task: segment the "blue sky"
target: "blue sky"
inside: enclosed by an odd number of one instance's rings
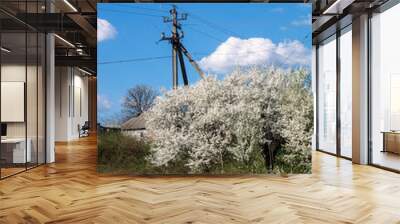
[[[287,66],[304,65],[311,63],[310,53],[311,45],[311,4],[250,4],[246,3],[234,4],[191,4],[176,4],[179,13],[188,13],[188,19],[181,22],[185,36],[182,42],[196,60],[207,73],[218,74],[227,74],[233,66],[246,66],[256,64],[273,64],[280,67],[283,63]],[[156,43],[160,38],[162,32],[170,36],[171,23],[163,23],[163,16],[169,16],[170,4],[140,4],[134,3],[126,4],[98,4],[98,103],[100,119],[118,113],[121,109],[120,104],[128,89],[138,84],[146,84],[158,89],[163,88],[168,89],[172,88],[171,58],[104,64],[105,62],[171,56],[171,45],[165,41]],[[200,77],[185,58],[185,63],[188,73],[189,83],[195,83]],[[183,80],[179,77],[180,85]]]

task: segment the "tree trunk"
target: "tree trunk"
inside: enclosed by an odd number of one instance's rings
[[[220,153],[220,158],[221,170],[221,174],[225,173],[224,172],[224,166],[223,155],[222,154],[224,153],[220,152],[219,155]]]

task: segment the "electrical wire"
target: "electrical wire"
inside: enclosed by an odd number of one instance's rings
[[[223,27],[206,19],[205,19],[200,16],[185,10],[186,14],[187,13],[194,18],[206,25],[225,34],[230,35],[234,34],[233,36],[241,37],[237,33]],[[215,37],[206,32],[199,30],[195,29],[191,27],[189,28],[193,30],[215,40],[217,40],[223,42],[223,41],[218,38]],[[255,53],[266,52],[266,50],[263,50],[259,51],[254,51],[246,52],[246,54],[251,54]],[[308,38],[310,34],[306,34],[302,41],[299,41],[303,44],[305,44],[305,42]],[[286,61],[290,56],[291,55],[287,55],[281,62],[278,66],[283,66],[283,61]],[[220,55],[240,55],[238,54],[234,54],[230,53],[232,54],[217,54]],[[208,54],[201,53],[197,53],[197,55],[202,55],[202,54],[206,55]]]
[[[149,61],[161,59],[171,58],[173,56],[160,56],[158,57],[150,57],[138,58],[122,60],[110,61],[98,62],[99,65],[115,64],[120,63],[139,62],[137,61]]]
[[[163,18],[164,16],[162,15],[145,13],[141,12],[131,11],[116,9],[102,9],[99,11],[106,11],[110,12],[123,13],[139,15],[153,17],[159,18]],[[127,8],[125,7],[136,9],[153,11],[165,13],[166,12],[170,12],[166,10],[154,9],[142,7],[134,6],[127,4],[122,3],[120,4],[112,4],[117,6]],[[162,28],[160,26],[150,22],[151,21],[147,21],[157,30],[162,30]]]
[[[191,27],[187,27],[185,28],[190,29],[196,32],[204,35],[210,38],[219,42],[224,42],[223,40],[212,35],[204,31],[200,30],[196,28]]]
[[[188,14],[190,15],[195,19],[196,19],[201,22],[216,30],[228,35],[231,35],[240,37],[240,35],[239,35],[235,32],[218,25],[219,24],[214,23],[203,18],[194,14]]]
[[[169,10],[156,9],[144,7],[142,6],[133,5],[129,3],[128,4],[126,3],[116,3],[112,4],[118,7],[129,8],[143,10],[151,11],[156,12],[169,13]]]
[[[193,13],[187,12],[186,10],[184,11],[194,18],[206,25],[216,30],[226,34],[230,35],[234,34],[236,36],[241,37],[234,32],[222,27],[199,16]],[[123,60],[116,61],[98,62],[102,65],[105,64],[126,63],[128,62],[145,61],[161,59],[170,58],[173,56],[163,56],[159,57],[139,58]],[[220,42],[224,42],[223,40],[212,35],[207,32],[191,27],[186,27],[194,31],[202,34],[212,39]],[[111,11],[118,12],[127,13],[157,17],[164,17],[159,15],[140,13],[130,11],[120,10],[112,10],[108,9],[104,11]],[[251,54],[265,52],[269,50],[261,50],[259,51],[250,51],[242,53],[236,53],[216,54],[219,55],[234,55]],[[152,11],[165,12],[169,12],[166,10],[162,10],[152,9],[134,6],[130,8],[134,8]],[[283,61],[286,61],[291,55],[287,55],[281,62],[279,66],[283,66]],[[306,44],[304,42],[308,39],[309,34],[308,33],[300,43]],[[204,53],[193,53],[193,55],[208,55],[210,54]]]
[[[234,53],[219,53],[215,54],[215,53],[212,55],[234,55],[243,56],[247,54],[252,54],[266,52],[270,50],[257,50],[255,51],[250,51]],[[210,38],[219,42],[226,42],[204,31],[191,27],[187,27],[187,28],[204,35]],[[209,53],[205,53],[198,52],[194,53],[192,54],[194,55],[209,55]],[[230,43],[226,43],[224,44],[229,45],[235,48],[239,47]]]
[[[100,62],[97,64],[102,65],[110,64],[125,63],[142,61],[149,61],[163,59],[170,58],[173,56],[161,56],[157,57],[152,57],[138,58],[122,60],[110,61]],[[244,54],[246,55],[259,53],[263,52],[267,52],[269,50],[261,50],[257,51],[250,51],[242,53],[237,53],[213,54],[216,55],[236,55],[240,56]],[[209,53],[195,52],[191,54],[194,55],[199,55],[197,56],[204,55],[209,55]],[[287,55],[281,62],[277,67],[279,67],[283,65],[283,61],[286,61],[290,56],[291,55]],[[304,42],[308,39],[309,35],[308,33],[303,39],[301,42],[301,43],[305,44]]]
[[[283,62],[287,60],[290,56],[289,54],[284,58],[285,59],[281,61],[277,67],[282,67],[284,63]],[[305,45],[305,41],[309,38],[310,34],[306,34],[302,40],[301,42],[300,40],[301,43]]]
[[[224,27],[219,25],[204,18],[194,13],[190,12],[186,10],[184,10],[184,12],[191,16],[195,19],[212,28],[220,32],[228,35],[240,37],[237,33]]]

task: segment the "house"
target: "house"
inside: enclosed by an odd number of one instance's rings
[[[122,133],[131,136],[133,136],[141,138],[146,136],[146,130],[145,123],[146,125],[145,117],[145,113],[141,113],[140,115],[133,117],[128,120],[121,125],[121,129]]]
[[[98,128],[99,132],[120,132],[121,130],[121,129],[120,125],[116,124],[108,124],[100,125],[100,123]]]

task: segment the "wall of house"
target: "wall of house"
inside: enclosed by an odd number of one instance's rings
[[[78,127],[82,126],[88,119],[88,104],[89,106],[88,97],[88,77],[76,68],[70,67],[56,67],[55,90],[55,141],[68,141],[79,138],[79,132]]]
[[[146,137],[147,131],[145,130],[122,130],[122,132],[124,135],[140,138]]]

